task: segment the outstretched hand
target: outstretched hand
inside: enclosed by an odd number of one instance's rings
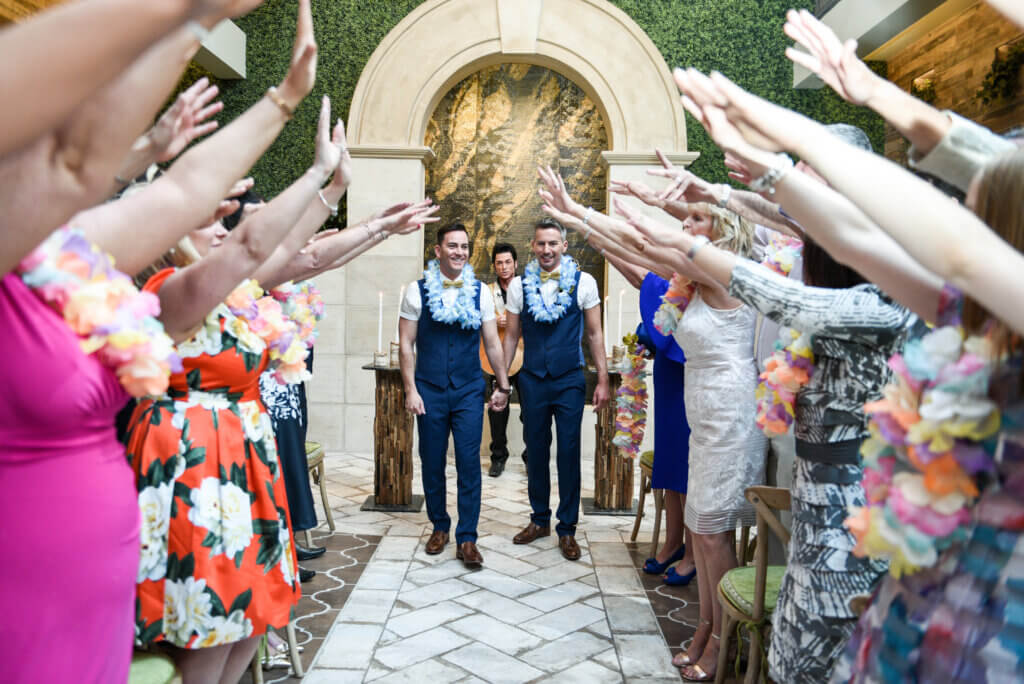
[[[317,70],[317,44],[315,38],[310,4],[310,0],[299,0],[295,40],[289,70],[279,88],[281,95],[290,106],[297,107],[303,98],[310,93],[315,82]]]
[[[434,205],[430,197],[415,203],[401,203],[386,210],[381,217],[374,219],[383,230],[390,234],[410,234],[422,228],[424,224],[437,222],[441,219],[437,215],[440,209],[440,205]],[[403,208],[396,210],[397,207]]]
[[[805,10],[789,10],[784,28],[785,34],[805,48],[807,53],[792,47],[787,48],[785,54],[793,62],[806,68],[816,74],[841,97],[852,104],[863,105],[874,95],[877,88],[886,81],[875,74],[856,55],[857,42],[851,39],[842,44],[832,29]]]
[[[332,136],[330,129],[331,107],[329,96],[324,95],[322,98],[321,109],[317,127],[316,148],[314,166],[325,178],[339,165],[343,157],[345,137],[343,124],[339,118]]]
[[[178,96],[172,106],[167,109],[148,133],[148,141],[155,149],[157,162],[166,162],[175,158],[194,140],[215,130],[219,126],[217,121],[205,121],[223,109],[224,104],[220,101],[209,104],[219,93],[218,87],[210,84],[207,78],[203,77]]]
[[[568,193],[563,178],[549,166],[544,167],[538,166],[538,175],[545,187],[538,191],[543,200],[552,207],[562,212],[571,214],[575,208],[579,206]]]
[[[659,148],[655,150],[663,168],[648,169],[647,174],[670,179],[670,183],[658,194],[659,200],[664,204],[670,202],[682,202],[687,203],[708,202],[715,203],[717,199],[712,192],[713,185],[685,169],[676,167]]]
[[[623,217],[628,224],[637,231],[638,244],[644,242],[657,245],[674,246],[679,238],[681,230],[670,228],[633,209],[617,198],[613,198],[613,204],[618,214]],[[644,252],[645,245],[637,251]]]
[[[644,183],[636,181],[625,182],[619,181],[610,181],[609,186],[609,190],[614,194],[633,196],[648,205],[660,208],[665,207],[666,201],[660,193],[656,192]]]

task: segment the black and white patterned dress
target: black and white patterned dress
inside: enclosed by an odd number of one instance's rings
[[[917,317],[872,285],[866,284],[847,289],[813,288],[783,277],[742,258],[733,269],[730,293],[778,323],[812,335],[816,370],[796,399],[794,429],[797,445],[791,496],[793,521],[788,563],[774,614],[769,659],[770,676],[777,682],[825,682],[854,627],[855,618],[848,605],[850,597],[868,592],[886,570],[886,563],[853,556],[854,539],[843,526],[848,507],[865,505],[858,450],[867,433],[863,403],[881,398],[881,392],[890,375],[887,360],[902,347]]]

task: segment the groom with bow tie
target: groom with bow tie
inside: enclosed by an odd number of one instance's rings
[[[600,299],[595,278],[580,270],[576,261],[564,254],[567,247],[565,228],[549,217],[536,224],[532,248],[535,258],[525,269],[524,275],[513,280],[508,289],[506,334],[504,341],[505,360],[511,359],[521,334],[524,341],[524,362],[519,381],[527,451],[528,491],[532,510],[531,521],[513,540],[516,544],[525,544],[550,534],[550,454],[552,417],[556,426],[559,503],[556,514],[560,550],[567,560],[579,560],[580,552],[575,536],[580,500],[581,423],[585,399],[584,361],[581,344],[585,332],[598,375],[593,401],[594,411],[599,410],[609,399],[609,385],[601,324]]]
[[[497,385],[489,404],[498,411],[505,407],[511,391],[496,325],[494,303],[489,289],[476,279],[468,260],[470,250],[468,234],[461,223],[438,229],[435,257],[428,265],[423,278],[410,284],[402,301],[399,324],[401,373],[405,390],[407,410],[417,416],[421,469],[427,512],[434,529],[424,549],[429,554],[440,554],[449,540],[451,521],[446,509],[446,467],[449,433],[453,436],[458,483],[456,542],[456,557],[468,567],[478,566],[484,561],[476,545],[481,496],[480,444],[482,436],[484,383],[478,350],[482,335],[487,357],[497,376]]]

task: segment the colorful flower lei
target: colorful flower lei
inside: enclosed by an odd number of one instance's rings
[[[223,321],[223,332],[236,340],[236,345],[244,352],[260,355],[266,350],[269,357],[268,369],[280,384],[290,384],[302,382],[312,377],[304,365],[308,350],[300,334],[300,325],[287,316],[279,301],[271,296],[263,294],[263,290],[255,280],[249,279],[241,284],[205,318],[203,326],[188,340],[178,345],[179,353],[184,357],[193,357],[204,353],[215,355],[222,350],[221,338]]]
[[[296,283],[289,281],[271,290],[270,295],[281,304],[285,313],[299,327],[299,336],[307,348],[312,348],[318,333],[318,322],[323,319],[325,307],[319,291],[311,281],[306,280]]]
[[[970,508],[980,494],[976,478],[994,474],[996,438],[1003,421],[998,405],[988,397],[990,376],[998,361],[987,339],[977,336],[965,337],[960,326],[942,326],[907,344],[903,353],[889,359],[895,378],[884,390],[883,399],[865,405],[871,435],[860,449],[865,466],[863,481],[867,506],[851,509],[845,524],[857,540],[856,555],[890,559],[890,572],[897,576],[936,564],[940,552],[966,537],[966,526],[971,519]]]
[[[579,267],[575,260],[567,255],[563,255],[559,267],[559,288],[555,301],[551,307],[546,304],[540,293],[541,284],[539,262],[535,259],[530,261],[526,267],[522,281],[524,296],[527,306],[534,319],[540,322],[553,323],[562,317],[571,304],[571,296],[575,288],[575,282]]]
[[[683,313],[692,299],[696,289],[696,283],[675,273],[670,281],[668,289],[662,298],[662,303],[654,314],[653,323],[658,332],[665,336],[672,336],[676,329]]]
[[[161,394],[167,388],[171,371],[181,371],[181,365],[172,341],[156,317],[160,312],[159,299],[151,293],[139,291],[128,276],[116,270],[112,258],[87,239],[80,230],[63,227],[52,234],[21,261],[15,270],[30,289],[62,317],[69,326],[80,338],[80,346],[85,354],[95,354],[102,363],[113,370],[126,391],[136,397]]]
[[[472,330],[479,329],[482,322],[481,313],[475,302],[478,285],[473,269],[468,263],[464,265],[460,277],[463,283],[457,296],[451,306],[445,306],[442,296],[444,289],[438,261],[436,259],[430,261],[424,273],[427,303],[435,320],[447,324],[458,322],[463,329]]]
[[[634,458],[638,455],[645,431],[648,397],[646,384],[647,370],[646,350],[634,333],[622,338],[627,350],[621,370],[621,383],[616,392],[615,404],[616,408],[615,434],[611,442],[618,447],[623,457]]]
[[[766,363],[755,392],[757,407],[757,424],[768,437],[787,434],[795,419],[795,398],[800,389],[810,381],[814,371],[814,361],[811,336],[790,328],[781,328],[775,345],[776,349]],[[788,276],[800,256],[802,241],[776,232],[769,239],[761,264],[782,276]]]

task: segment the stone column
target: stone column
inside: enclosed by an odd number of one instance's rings
[[[384,292],[384,349],[396,338],[400,287],[420,277],[423,267],[423,232],[410,235],[393,237],[373,248],[342,268],[317,276],[316,282],[323,295],[326,313],[316,345],[314,376],[308,387],[309,409],[309,439],[321,442],[327,451],[373,452],[374,373],[359,368],[371,360],[377,345],[378,319],[378,292]],[[435,156],[427,147],[396,147],[359,145],[349,148],[353,158],[353,183],[348,192],[348,218],[350,225],[383,208],[402,201],[416,201],[424,197],[424,165]]]

